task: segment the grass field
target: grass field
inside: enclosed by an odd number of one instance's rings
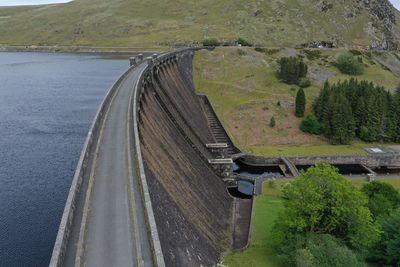
[[[263,187],[263,195],[255,197],[254,215],[252,223],[251,240],[249,248],[248,248],[242,252],[230,253],[223,258],[222,265],[229,267],[283,267],[278,257],[275,253],[270,240],[271,230],[279,212],[283,207],[283,200],[281,199],[282,189],[291,180],[287,179],[288,180],[277,180],[273,182],[264,182]],[[391,184],[398,190],[400,190],[400,178],[379,178],[378,180]],[[367,183],[366,178],[351,178],[350,180],[355,187],[360,188]]]
[[[305,89],[307,100],[307,112],[310,112],[313,99],[317,96],[325,81],[335,82],[341,80],[347,79],[351,76],[341,74],[334,65],[337,56],[342,50],[303,50],[271,48],[262,53],[258,52],[251,48],[220,48],[213,51],[201,51],[197,53],[194,63],[194,80],[198,91],[208,95],[215,109],[237,146],[251,154],[266,155],[360,155],[366,154],[362,147],[381,145],[356,142],[349,146],[331,146],[324,137],[302,133],[299,128],[301,120],[294,116],[294,103],[297,87],[281,83],[276,76],[277,65],[276,60],[283,56],[302,55],[309,66],[309,77],[312,82],[311,87]],[[390,90],[394,90],[400,83],[400,61],[395,59],[394,55],[390,54],[394,67],[390,70],[376,63],[376,59],[382,55],[375,54],[363,54],[363,61],[366,67],[365,74],[356,78],[368,80],[385,87]],[[273,129],[268,127],[271,117],[275,117],[276,125]],[[308,57],[316,53],[316,57]]]

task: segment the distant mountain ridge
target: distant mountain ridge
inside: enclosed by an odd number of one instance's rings
[[[341,46],[383,49],[396,49],[400,47],[400,12],[396,10],[388,0],[259,0],[255,1],[235,0],[141,0],[76,0],[67,4],[27,7],[0,8],[0,44],[11,45],[59,45],[150,46],[186,45],[200,42],[207,37],[214,37],[222,41],[231,41],[240,37],[260,46],[282,46],[291,47],[310,42],[325,41],[333,41]]]

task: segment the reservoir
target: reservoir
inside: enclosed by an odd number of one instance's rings
[[[96,55],[40,53],[0,53],[0,266],[48,266],[65,203],[79,156],[91,123],[103,97],[114,82],[128,67],[129,63],[127,59]]]

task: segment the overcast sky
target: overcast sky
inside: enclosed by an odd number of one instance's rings
[[[55,3],[63,3],[71,1],[69,0],[0,0],[0,6],[1,6],[23,5],[42,4]],[[400,10],[400,0],[390,0],[396,8]]]

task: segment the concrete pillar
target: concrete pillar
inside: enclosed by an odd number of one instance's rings
[[[158,58],[158,54],[156,53],[155,52],[152,56],[153,60],[157,59]]]
[[[131,57],[129,58],[130,64],[130,66],[132,66],[136,65],[136,58],[135,57]]]
[[[143,54],[138,54],[137,57],[139,61],[139,62],[143,61]]]
[[[151,64],[153,60],[152,57],[146,57],[145,60],[148,64]]]

